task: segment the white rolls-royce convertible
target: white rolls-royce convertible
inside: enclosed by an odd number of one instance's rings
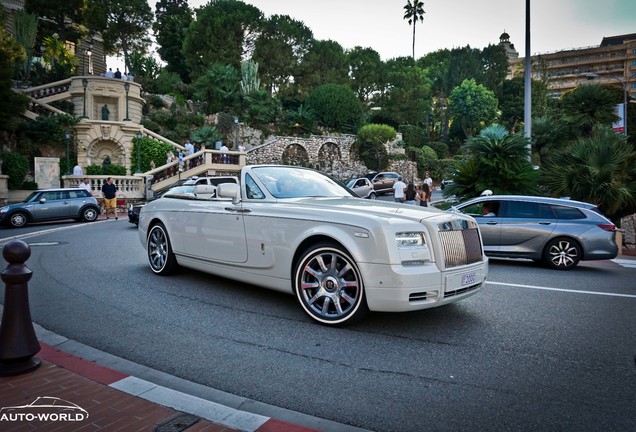
[[[469,216],[413,205],[360,199],[345,187],[320,172],[298,167],[275,165],[254,165],[243,167],[237,182],[218,184],[211,199],[209,185],[197,185],[192,195],[169,194],[142,207],[139,224],[139,238],[145,248],[152,272],[167,276],[181,266],[246,283],[293,294],[309,317],[323,325],[340,326],[355,322],[368,311],[396,312],[417,310],[440,306],[460,300],[478,292],[485,282],[489,269],[477,223]]]

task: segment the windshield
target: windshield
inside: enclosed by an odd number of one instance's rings
[[[279,198],[318,197],[333,197],[352,196],[352,193],[337,182],[324,174],[312,170],[287,166],[276,166],[274,167],[256,167],[251,170],[252,174],[260,180],[272,196]]]

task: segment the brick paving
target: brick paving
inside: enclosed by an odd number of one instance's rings
[[[114,389],[101,382],[91,379],[57,364],[42,359],[42,365],[35,370],[25,374],[7,377],[0,377],[0,407],[19,406],[29,404],[39,397],[55,397],[74,403],[88,412],[88,417],[82,421],[4,421],[0,415],[0,430],[7,432],[38,431],[64,432],[117,431],[127,432],[136,431],[155,431],[157,427],[182,414],[177,411]],[[184,430],[188,432],[231,432],[236,430],[201,418],[197,423],[185,429],[169,429],[173,431]]]

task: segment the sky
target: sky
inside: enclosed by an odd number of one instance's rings
[[[315,39],[336,41],[346,50],[356,46],[369,47],[377,51],[383,60],[403,56],[410,56],[412,52],[412,27],[403,19],[405,0],[242,0],[260,9],[266,17],[276,14],[287,15],[305,24],[313,33]],[[507,32],[521,57],[525,57],[525,0],[424,0],[424,21],[416,24],[415,58],[440,49],[469,46],[480,49],[492,44],[497,44],[502,33]],[[531,0],[530,51],[532,55],[575,48],[598,46],[603,37],[636,33],[636,0]],[[188,0],[189,6],[197,8],[207,4],[209,0]],[[148,0],[154,13],[156,0]]]

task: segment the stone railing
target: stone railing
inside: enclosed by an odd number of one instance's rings
[[[45,98],[67,92],[70,90],[72,78],[67,79],[34,87],[30,87],[25,89],[22,89],[21,92],[34,99],[38,99]]]
[[[112,177],[114,183],[118,189],[117,197],[121,199],[130,199],[137,200],[146,198],[145,176],[126,176],[104,175],[98,175],[76,176],[68,175],[62,177],[64,187],[77,188],[85,177],[90,180],[92,195],[96,198],[102,198],[101,188],[108,177]]]

